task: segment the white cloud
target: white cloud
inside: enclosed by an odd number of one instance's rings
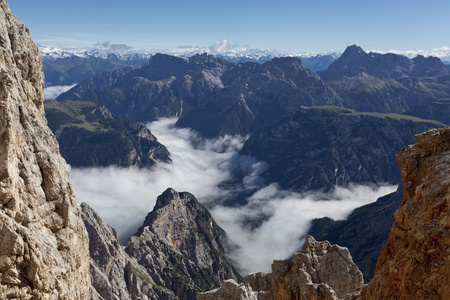
[[[279,190],[276,185],[272,184],[258,191],[250,198],[248,204],[239,208],[232,208],[220,206],[215,207],[211,212],[215,219],[229,235],[231,240],[241,248],[230,255],[237,262],[243,274],[259,271],[270,271],[271,262],[275,259],[285,259],[300,249],[302,243],[301,239],[307,233],[312,219],[326,216],[336,219],[345,219],[351,211],[357,207],[373,202],[378,198],[394,191],[397,187],[391,186],[372,187],[364,186],[352,186],[348,188],[337,188],[334,192],[327,194],[320,193],[308,194],[301,194]],[[263,224],[254,230],[251,225],[244,225],[248,218],[256,220],[261,219]]]
[[[301,194],[280,190],[276,185],[262,186],[260,175],[266,165],[250,157],[239,157],[237,154],[245,139],[241,137],[227,137],[211,140],[203,140],[194,132],[188,129],[179,129],[174,127],[175,119],[166,119],[149,124],[150,129],[170,151],[173,163],[167,164],[161,163],[151,170],[130,168],[126,169],[113,167],[103,168],[73,169],[72,179],[79,201],[86,202],[94,208],[104,220],[115,228],[123,241],[141,225],[147,213],[153,209],[156,199],[166,188],[171,187],[179,191],[188,191],[195,195],[197,199],[209,207],[214,218],[228,233],[230,237],[240,248],[231,255],[244,273],[248,272],[269,270],[272,260],[286,258],[299,248],[301,244],[300,238],[305,234],[312,219],[325,216],[339,219],[344,218],[356,207],[375,201],[378,197],[395,190],[395,187],[351,187],[347,189],[339,188],[332,193]],[[223,198],[233,197],[236,192],[243,189],[249,191],[259,188],[249,199],[245,206],[237,207],[225,207],[221,205]],[[231,178],[230,170],[238,168],[247,174],[242,186],[229,188],[222,184]]]
[[[215,54],[219,53],[223,53],[228,51],[236,49],[239,45],[237,44],[232,44],[226,39],[222,39],[224,40],[219,40],[214,43],[208,47],[211,53]]]
[[[61,94],[69,90],[75,86],[76,84],[72,85],[62,86],[52,86],[44,88],[44,96],[45,100],[54,100]]]

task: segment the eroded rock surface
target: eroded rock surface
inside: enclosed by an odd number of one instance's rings
[[[219,286],[222,281],[228,279],[240,280],[241,276],[225,257],[225,248],[227,244],[226,234],[215,222],[205,207],[197,201],[192,194],[184,192],[178,192],[170,188],[158,197],[154,210],[149,213],[138,233],[132,236],[126,247],[126,252],[148,271],[151,277],[158,286],[162,286],[173,291],[175,295],[183,299],[196,299],[199,292],[207,291]]]
[[[272,265],[272,273],[268,274],[262,273],[251,274],[245,277],[242,285],[231,281],[224,282],[221,288],[201,294],[199,299],[204,300],[235,299],[255,299],[259,300],[280,299],[347,299],[359,294],[364,284],[362,274],[352,260],[348,249],[337,245],[332,245],[326,241],[322,242],[315,241],[313,237],[307,237],[301,252],[293,255],[290,259],[274,261]]]
[[[82,216],[89,234],[90,266],[91,278],[93,289],[93,299],[118,299],[122,300],[135,299],[178,299],[171,291],[156,285],[146,270],[138,264],[136,260],[125,252],[124,246],[119,243],[117,232],[107,224],[103,222],[96,212],[87,204],[83,202],[82,207]]]
[[[404,149],[397,156],[404,184],[403,194],[404,198],[402,205],[395,213],[395,222],[392,228],[387,244],[380,253],[374,278],[363,293],[364,299],[450,299],[450,219],[449,215],[450,183],[450,129],[434,129],[416,136],[418,143]]]
[[[70,169],[60,155],[56,139],[47,126],[43,108],[44,94],[44,79],[38,47],[32,41],[28,29],[11,13],[6,0],[0,0],[0,194],[0,297],[6,299],[89,299],[90,293],[88,238],[81,217],[80,207],[73,191],[69,175]]]

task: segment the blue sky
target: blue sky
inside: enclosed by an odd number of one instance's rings
[[[231,44],[239,48],[271,48],[304,52],[334,50],[343,51],[347,45],[356,44],[366,49],[387,50],[428,50],[450,45],[450,1],[446,0],[419,1],[413,0],[345,1],[325,0],[319,1],[281,0],[277,1],[253,0],[208,1],[200,0],[183,1],[143,0],[88,0],[72,1],[50,0],[8,0],[11,10],[30,28],[33,39],[40,44],[56,46],[89,47],[97,43],[107,41],[118,44],[126,44],[138,49],[175,49],[180,46],[195,46],[206,47],[219,40],[227,39]]]

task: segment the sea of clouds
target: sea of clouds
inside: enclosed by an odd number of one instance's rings
[[[179,191],[190,191],[199,201],[206,205],[217,222],[228,234],[231,240],[237,246],[230,255],[244,275],[249,272],[268,271],[273,260],[287,258],[301,247],[303,238],[308,229],[312,219],[326,216],[336,219],[344,219],[355,208],[375,201],[380,197],[396,190],[396,186],[351,186],[347,188],[337,188],[331,193],[309,193],[301,194],[279,189],[276,184],[265,185],[260,175],[266,168],[266,164],[247,156],[239,156],[238,153],[246,138],[228,136],[211,140],[204,140],[192,130],[174,127],[176,119],[164,119],[148,125],[153,134],[167,147],[171,154],[172,163],[160,163],[152,169],[124,168],[111,167],[103,168],[73,168],[72,173],[72,181],[79,200],[87,203],[95,209],[104,220],[116,229],[123,243],[141,226],[147,213],[152,210],[158,196],[169,187]],[[223,205],[224,199],[233,198],[237,193],[244,191],[249,193],[246,204],[238,207],[228,207]],[[238,169],[246,174],[241,183],[236,185],[224,184],[232,180],[232,171]]]

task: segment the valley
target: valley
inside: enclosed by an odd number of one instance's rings
[[[437,48],[440,58],[422,54],[405,56],[398,52],[367,51],[353,44],[340,54],[326,53],[302,56],[291,52],[253,50],[243,54],[224,38],[209,47],[209,52],[196,53],[197,46],[185,45],[172,52],[134,52],[126,44],[97,43],[92,50],[75,49],[68,51],[40,48],[32,40],[30,30],[12,13],[6,0],[0,2],[0,299],[90,299],[235,300],[308,299],[446,299],[450,297],[449,231],[450,109],[450,73],[443,61],[447,47]],[[82,11],[88,23],[90,9]]]

